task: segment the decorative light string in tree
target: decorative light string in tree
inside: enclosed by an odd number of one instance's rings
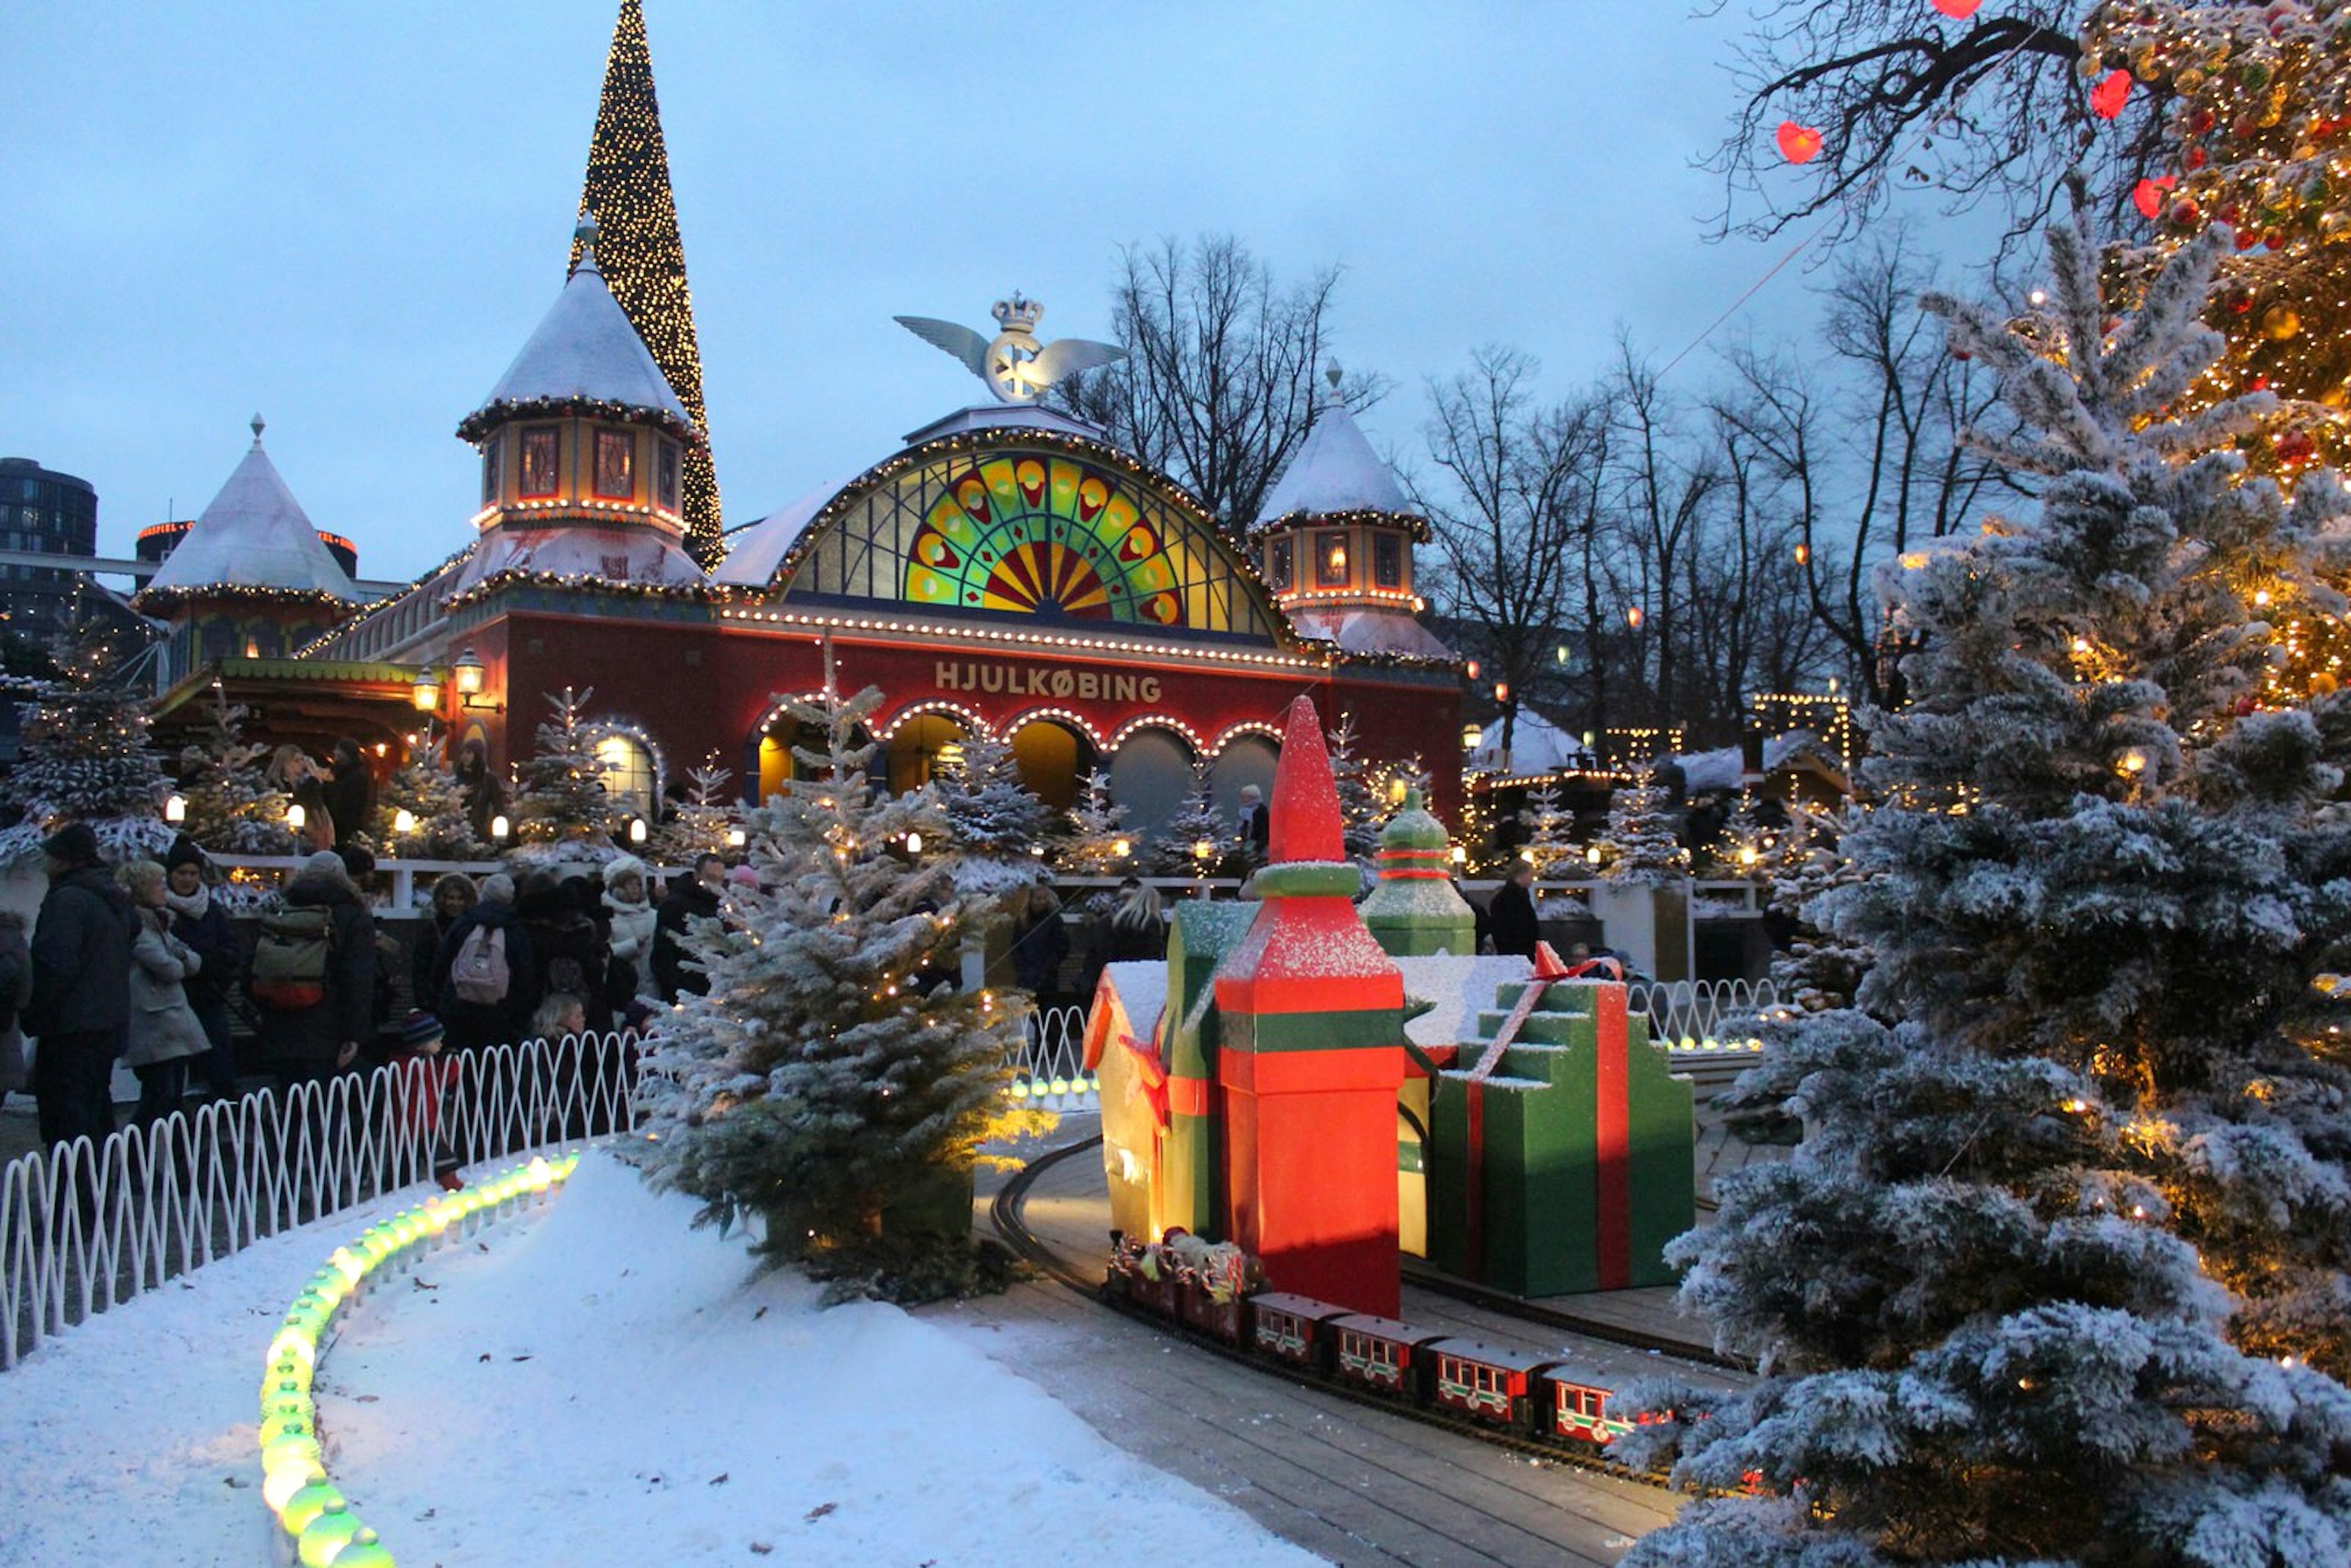
[[[707,422],[691,298],[640,0],[622,0],[611,43],[580,210],[598,223],[597,260],[606,283],[705,439],[686,447],[682,479],[687,549],[706,567],[723,558],[720,497],[706,439]],[[575,268],[580,258],[580,244],[575,238],[569,259]]]

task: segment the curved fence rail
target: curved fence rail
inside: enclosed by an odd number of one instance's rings
[[[1037,1010],[1028,1019],[1025,1042],[1018,1063],[1012,1096],[1057,1110],[1090,1108],[1099,1103],[1099,1082],[1083,1069],[1083,1040],[1088,1011],[1083,1006],[1063,1005]]]
[[[192,1270],[277,1234],[431,1176],[440,1145],[467,1166],[555,1143],[599,1136],[628,1127],[633,1040],[619,1036],[530,1042],[451,1057],[458,1073],[444,1096],[419,1072],[397,1065],[257,1093],[117,1132],[97,1145],[85,1138],[18,1158],[0,1170],[0,1370],[12,1367],[44,1338]]]
[[[1743,1025],[1726,1037],[1724,1026],[1736,1024],[1778,1004],[1778,992],[1771,979],[1717,981],[1682,981],[1634,984],[1627,1000],[1632,1010],[1647,1013],[1651,1041],[1678,1051],[1750,1049],[1750,1038]]]

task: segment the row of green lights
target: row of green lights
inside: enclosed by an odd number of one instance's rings
[[[1081,1072],[1071,1078],[1036,1079],[1026,1081],[1015,1079],[1008,1088],[1009,1096],[1017,1100],[1100,1092],[1099,1075]]]
[[[430,1244],[449,1231],[545,1195],[573,1174],[579,1156],[574,1153],[551,1161],[541,1156],[451,1195],[438,1195],[368,1228],[350,1242],[337,1249],[298,1293],[270,1343],[261,1392],[262,1496],[288,1538],[303,1568],[392,1568],[394,1559],[374,1531],[349,1511],[347,1500],[326,1476],[311,1385],[323,1338],[339,1312],[376,1269],[405,1260],[413,1249]]]

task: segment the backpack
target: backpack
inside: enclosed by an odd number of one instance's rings
[[[277,1011],[302,1010],[324,1000],[332,939],[331,912],[322,906],[288,909],[263,915],[253,962],[251,993],[256,1003]]]
[[[448,981],[457,999],[472,1005],[496,1006],[507,1000],[511,983],[505,929],[478,924],[472,929],[451,964]]]

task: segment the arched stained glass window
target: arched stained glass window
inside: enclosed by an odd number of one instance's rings
[[[1140,473],[1083,454],[1022,443],[933,455],[873,483],[812,540],[784,596],[791,601],[884,601],[942,613],[1019,616],[1196,632],[1272,643],[1279,622],[1262,588],[1239,566],[1233,549],[1194,508]]]

